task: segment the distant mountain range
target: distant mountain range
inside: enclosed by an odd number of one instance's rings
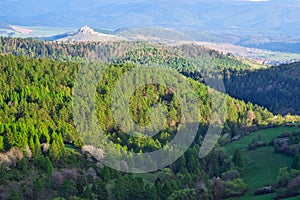
[[[132,41],[144,41],[158,43],[163,43],[169,45],[191,44],[204,46],[210,49],[216,50],[225,54],[232,54],[238,57],[251,60],[261,64],[268,64],[275,65],[284,63],[288,63],[300,60],[300,48],[295,48],[296,53],[287,53],[275,51],[271,51],[267,48],[264,50],[257,48],[244,47],[240,45],[236,45],[232,39],[219,35],[211,35],[199,32],[197,32],[198,36],[197,40],[194,40],[191,32],[181,32],[176,30],[165,28],[149,28],[127,29],[119,29],[115,31],[109,31],[105,30],[93,29],[87,26],[84,26],[77,30],[56,35],[49,37],[43,37],[39,39],[52,41],[73,42],[92,41],[94,42],[123,41],[127,40]],[[292,45],[289,43],[284,43],[280,46],[283,50],[285,46]],[[292,43],[295,45],[299,45],[300,43]],[[16,29],[16,26],[11,26]],[[254,43],[257,45],[261,43]],[[240,37],[240,41],[242,41]]]
[[[51,40],[62,39],[66,41],[82,40],[91,40],[98,41],[110,39],[117,40],[122,38],[157,41],[166,40],[186,40],[219,43],[227,43],[247,47],[300,54],[300,0],[213,0],[175,0],[123,0],[117,1],[95,0],[74,0],[70,1],[64,0],[1,0],[0,5],[0,35],[6,36],[50,38]],[[86,24],[102,34],[111,34],[99,37],[95,35],[85,36],[76,36],[76,30]]]
[[[30,26],[43,26],[80,27],[85,24],[95,28],[116,29],[123,27],[129,28],[148,27],[160,27],[177,29],[182,30],[190,30],[214,33],[248,35],[253,35],[260,34],[266,36],[272,35],[283,36],[299,36],[300,32],[300,0],[290,0],[286,1],[280,0],[190,0],[179,0],[175,1],[171,0],[122,0],[118,1],[96,0],[74,0],[70,1],[64,0],[2,0],[0,3],[0,22],[11,24]]]
[[[114,34],[121,35],[127,38],[134,39],[148,40],[156,42],[160,42],[165,41],[169,42],[186,41],[186,40],[191,41],[203,42],[216,43],[227,43],[240,46],[252,48],[264,49],[272,51],[275,51],[300,54],[300,36],[277,36],[275,35],[267,36],[260,34],[250,35],[252,34],[240,34],[218,33],[212,33],[194,30],[186,30],[180,31],[172,29],[164,28],[140,28],[128,29],[122,28],[124,29],[118,29],[115,31],[110,31],[109,34]],[[98,31],[103,32],[103,29]]]
[[[265,37],[252,38],[251,36],[241,36],[225,34],[223,35],[209,34],[198,31],[182,31],[166,28],[142,28],[130,29],[128,28],[118,29],[114,31],[101,29],[93,29],[87,26],[86,25],[78,29],[58,28],[56,29],[52,27],[33,27],[9,25],[3,25],[0,29],[0,36],[29,37],[50,41],[71,42],[85,42],[89,41],[96,42],[123,41],[127,40],[132,41],[144,41],[158,43],[164,43],[170,45],[190,44],[199,45],[222,52],[226,54],[232,54],[238,57],[253,60],[261,64],[270,64],[274,65],[284,63],[288,63],[300,60],[300,40],[290,41],[284,41],[282,37],[272,39]],[[278,52],[278,47],[282,51]],[[265,46],[267,48],[260,48]]]

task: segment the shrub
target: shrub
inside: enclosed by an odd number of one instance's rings
[[[226,181],[225,184],[225,198],[232,197],[237,197],[241,196],[245,193],[247,189],[247,185],[245,184],[243,180],[238,178],[239,179],[235,179],[232,181]]]
[[[233,180],[240,177],[240,172],[236,169],[230,169],[230,170],[223,173],[222,174],[222,179],[225,180]]]

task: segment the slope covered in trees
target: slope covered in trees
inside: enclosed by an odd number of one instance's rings
[[[279,66],[275,66],[270,68],[252,71],[246,71],[248,70],[237,72],[238,71],[224,70],[224,81],[226,89],[228,94],[236,98],[241,99],[252,102],[265,107],[275,113],[280,114],[285,114],[289,113],[294,114],[299,114],[300,112],[299,108],[300,108],[299,100],[300,98],[299,93],[300,83],[299,79],[300,71],[300,63],[293,63]]]
[[[13,55],[0,55],[0,163],[0,189],[2,198],[21,199],[51,199],[56,197],[94,199],[217,199],[243,195],[248,188],[242,179],[243,167],[243,152],[228,153],[221,146],[256,129],[287,122],[298,121],[297,117],[289,116],[285,118],[280,116],[276,117],[265,108],[226,96],[226,102],[222,106],[227,107],[223,135],[213,151],[205,158],[199,160],[198,153],[210,121],[212,110],[208,87],[203,84],[203,75],[220,79],[227,76],[225,84],[229,87],[233,77],[239,77],[250,72],[240,70],[252,68],[229,56],[223,55],[199,46],[185,45],[174,47],[137,42],[105,43],[55,43],[26,39],[1,38],[0,52]],[[172,67],[190,78],[185,78],[192,86],[199,99],[199,129],[193,143],[186,153],[174,163],[159,171],[141,176],[125,174],[104,166],[90,155],[81,154],[82,141],[74,125],[72,105],[75,78],[79,69],[87,66],[85,61],[93,59],[111,63],[105,64],[107,68],[97,86],[95,101],[99,126],[105,131],[105,135],[121,149],[133,152],[151,152],[167,145],[176,133],[180,112],[180,106],[171,90],[160,85],[150,84],[138,89],[130,101],[130,115],[138,125],[146,125],[150,122],[149,113],[151,105],[161,104],[166,112],[167,126],[155,136],[147,138],[138,138],[124,133],[115,121],[111,110],[113,87],[125,73],[140,64],[154,66]],[[130,161],[142,164],[151,164],[151,159]],[[298,168],[298,157],[295,157],[294,166]],[[85,109],[87,102],[82,102],[81,107]],[[107,153],[114,149],[103,149]],[[237,87],[243,88],[239,81]],[[89,65],[99,65],[95,62]]]
[[[152,174],[156,181],[150,183],[146,178],[142,179],[128,174],[122,174],[106,167],[102,168],[92,160],[87,161],[84,155],[79,152],[82,142],[76,131],[73,123],[72,108],[72,97],[75,78],[79,68],[84,66],[78,63],[53,61],[48,59],[37,59],[7,55],[0,55],[0,108],[0,143],[2,163],[0,168],[2,197],[33,199],[61,197],[68,199],[73,196],[89,199],[95,198],[106,199],[112,196],[117,199],[139,198],[156,199],[176,199],[180,197],[185,197],[191,199],[209,199],[242,195],[247,187],[240,178],[241,165],[236,166],[224,149],[218,145],[205,159],[198,159],[198,152],[209,121],[211,111],[208,93],[208,88],[204,85],[191,79],[186,79],[191,83],[199,98],[200,116],[200,124],[197,136],[192,146],[180,159],[167,168]],[[162,103],[168,114],[168,123],[175,127],[163,130],[157,136],[146,139],[129,136],[121,131],[114,121],[110,110],[112,87],[116,81],[128,70],[134,68],[134,65],[123,63],[122,65],[110,64],[97,88],[96,105],[100,122],[99,126],[105,129],[107,137],[122,148],[131,150],[135,152],[147,152],[155,150],[167,144],[176,132],[176,116],[179,108],[175,98],[171,98],[168,88],[157,85],[151,85],[137,90],[130,104],[133,118],[141,125],[147,124],[150,106],[157,103]],[[227,96],[226,104],[227,108],[226,120],[223,133],[229,135],[228,140],[238,134],[242,134],[245,127],[253,126],[257,127],[275,123],[272,113],[258,106],[231,98]],[[222,175],[223,179],[212,179]],[[219,187],[226,188],[217,193]]]
[[[29,57],[46,58],[63,61],[77,61],[96,60],[104,62],[116,62],[129,61],[134,63],[147,64],[154,64],[165,65],[182,71],[187,70],[213,70],[227,68],[239,70],[252,68],[251,65],[244,64],[236,59],[222,54],[214,50],[208,49],[202,46],[196,45],[177,45],[173,46],[167,45],[163,45],[146,42],[82,42],[66,43],[41,41],[33,39],[24,39],[0,37],[0,52],[3,54],[24,55]]]
[[[2,115],[1,122],[8,125],[3,125],[5,132],[10,132],[5,129],[22,130],[22,128],[14,127],[7,128],[10,126],[24,125],[40,131],[40,136],[45,134],[43,143],[49,140],[47,134],[60,133],[66,142],[76,141],[76,132],[72,123],[72,92],[76,74],[80,65],[75,63],[62,63],[44,59],[30,59],[22,57],[9,56],[1,56],[1,93],[0,97],[2,108]],[[265,109],[249,103],[247,104],[229,97],[226,105],[228,110],[226,120],[226,126],[237,128],[254,124],[260,125],[268,123],[267,119],[271,119],[273,115]],[[101,109],[98,113],[106,127],[110,130],[115,130],[112,119],[111,112],[107,112],[110,108],[110,96],[113,90],[114,82],[120,78],[124,72],[134,67],[133,65],[124,64],[122,65],[111,65],[106,73],[98,88],[99,95],[97,99],[97,105],[101,105]],[[154,100],[153,97],[143,95],[133,99],[132,105],[132,110],[137,110],[140,115],[134,117],[147,121],[146,111],[149,105],[144,110],[138,110],[145,104],[140,99],[152,98],[153,103],[158,103],[158,101],[168,101],[172,105],[178,105],[173,98],[169,99],[163,96],[168,94],[168,89],[154,85],[140,90],[144,93],[157,93],[160,98]],[[201,100],[199,104],[202,115],[202,122],[207,124],[209,120],[210,106],[207,89],[205,86],[190,79],[189,80],[195,89]],[[8,151],[14,145],[14,141],[4,145]],[[25,146],[26,142],[16,142],[21,147]],[[20,137],[27,134],[20,130]],[[178,110],[178,106],[174,106],[173,110]]]

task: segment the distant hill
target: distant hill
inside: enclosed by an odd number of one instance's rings
[[[180,41],[189,41],[194,40],[191,38],[187,36],[184,32],[168,28],[164,28],[147,27],[145,28],[122,29],[117,29],[114,33],[120,35],[132,40],[140,40],[156,42],[168,43],[172,43]]]
[[[159,43],[172,44],[176,45],[181,44],[192,44],[204,46],[221,52],[225,54],[229,53],[241,58],[250,59],[258,63],[262,64],[275,65],[284,63],[288,63],[300,60],[300,48],[299,48],[300,38],[293,39],[299,42],[290,41],[283,42],[284,38],[280,37],[267,37],[257,36],[256,38],[253,36],[243,36],[224,34],[226,35],[216,34],[211,34],[199,31],[180,31],[167,28],[163,28],[147,27],[149,28],[119,29],[111,33],[125,37],[130,40],[149,41]],[[281,42],[272,42],[274,41],[283,41]]]
[[[45,39],[48,40],[57,41],[72,42],[77,41],[75,42],[86,41],[94,41],[98,42],[105,41],[115,41],[126,40],[126,38],[115,35],[101,33],[96,31],[93,29],[87,26],[84,26],[79,29],[79,30],[74,32],[70,32],[54,36]]]

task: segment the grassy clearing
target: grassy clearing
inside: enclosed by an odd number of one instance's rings
[[[242,177],[245,181],[249,187],[249,191],[243,196],[239,198],[234,198],[232,199],[249,200],[273,200],[275,194],[271,194],[260,196],[254,196],[253,194],[256,189],[268,185],[273,184],[277,182],[277,176],[279,168],[283,167],[290,166],[293,161],[293,158],[282,154],[274,154],[274,148],[270,146],[259,148],[254,151],[248,151],[247,148],[248,144],[255,138],[261,137],[261,141],[265,142],[269,142],[273,139],[277,137],[284,132],[291,132],[295,130],[299,130],[299,127],[280,127],[276,128],[273,128],[261,130],[255,132],[235,142],[233,142],[225,146],[227,152],[232,155],[236,149],[240,150],[242,154],[244,165],[244,171]],[[168,179],[168,176],[163,176],[161,172],[152,173],[140,174],[135,176],[142,177],[146,182],[150,183],[154,183],[157,177],[159,177],[163,180]],[[288,199],[289,200],[293,200],[300,199],[299,197]]]
[[[245,196],[238,198],[233,199],[240,199],[244,200],[253,199],[265,199],[263,200],[273,199],[274,194],[267,195],[255,197],[254,198],[253,194],[255,190],[264,186],[271,185],[277,182],[277,176],[279,168],[284,167],[288,167],[292,165],[293,159],[292,157],[281,154],[275,154],[273,146],[262,147],[257,149],[253,151],[248,151],[247,148],[248,144],[254,139],[260,137],[262,142],[269,142],[273,139],[277,137],[284,132],[291,132],[295,130],[299,130],[299,127],[280,127],[276,128],[273,128],[261,130],[255,132],[250,135],[243,138],[237,141],[228,144],[225,147],[228,153],[232,154],[237,148],[241,151],[243,159],[244,169],[242,176],[243,180],[248,184],[249,190]]]
[[[300,196],[296,196],[296,197],[287,198],[284,200],[299,200],[300,198]]]

